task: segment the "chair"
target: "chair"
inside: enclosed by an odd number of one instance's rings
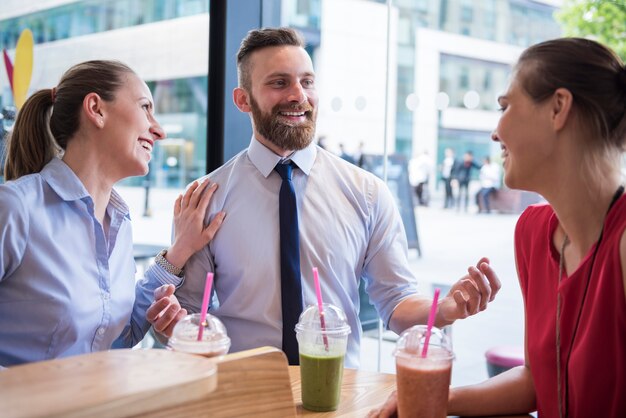
[[[492,377],[514,367],[523,365],[525,360],[524,351],[523,347],[517,346],[495,346],[486,351],[485,355],[487,362],[487,368],[489,377]]]

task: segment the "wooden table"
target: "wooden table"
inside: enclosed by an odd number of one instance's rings
[[[381,406],[396,387],[395,375],[391,374],[363,371],[352,369],[344,369],[340,404],[336,411],[326,412],[314,412],[303,409],[301,399],[301,386],[299,366],[289,366],[289,372],[297,416],[326,417],[365,417],[370,410]],[[532,415],[513,415],[511,416],[489,417],[490,418],[532,418]]]
[[[0,416],[8,418],[60,417],[115,417],[148,416],[155,410],[168,409],[171,405],[195,403],[210,396],[217,388],[216,364],[201,357],[161,350],[113,350],[78,356],[11,367],[0,372]]]
[[[299,366],[289,366],[289,372],[297,416],[334,417],[364,417],[372,409],[381,405],[395,389],[395,375],[389,374],[363,371],[352,369],[344,369],[340,403],[337,411],[325,412],[314,412],[303,409],[301,399],[300,371]]]
[[[164,350],[115,350],[13,367],[0,372],[0,414],[3,418],[80,417],[118,418],[122,417],[179,418],[238,418],[242,417],[263,418],[289,418],[305,416],[326,417],[364,417],[372,409],[381,406],[395,388],[395,375],[348,369],[344,370],[339,408],[331,412],[313,412],[302,409],[301,400],[300,371],[298,366],[288,366],[284,353],[276,348],[264,347],[231,354],[218,359],[212,359]]]

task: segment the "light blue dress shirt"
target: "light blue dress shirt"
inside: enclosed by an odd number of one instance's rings
[[[130,347],[140,341],[150,326],[145,317],[146,309],[153,300],[153,290],[165,283],[179,284],[181,280],[155,265],[148,269],[144,278],[136,284],[130,220],[128,208],[119,195],[113,190],[106,210],[111,220],[107,235],[94,214],[93,200],[72,170],[61,159],[55,158],[39,173],[28,175],[0,186],[0,367],[109,349],[113,347]]]
[[[312,144],[288,157],[300,168],[294,170],[293,179],[298,206],[302,284],[305,306],[316,303],[312,267],[318,267],[324,301],[340,307],[345,311],[351,328],[345,364],[349,367],[358,367],[361,330],[359,319],[359,281],[365,280],[366,289],[380,316],[387,323],[397,305],[407,297],[416,293],[416,282],[408,266],[406,236],[398,210],[387,186],[375,176]],[[188,261],[184,282],[176,293],[183,307],[195,313],[200,309],[207,270],[215,272],[214,288],[216,296],[209,311],[223,320],[232,341],[231,352],[267,345],[281,348],[282,338],[279,233],[279,191],[282,178],[272,169],[282,159],[253,138],[249,147],[207,177],[220,185],[212,198],[207,216],[207,222],[219,211],[226,211],[225,220],[212,242]]]

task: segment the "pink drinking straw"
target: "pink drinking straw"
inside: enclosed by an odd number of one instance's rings
[[[326,330],[325,323],[323,308],[323,304],[320,284],[319,279],[318,271],[317,267],[312,268],[313,273],[316,293],[318,305],[318,307],[320,314],[321,329],[324,331]],[[323,336],[323,340],[326,351],[330,350],[329,349],[327,336],[324,332]]]
[[[209,297],[211,292],[213,277],[213,273],[208,271],[206,278],[205,286],[200,315],[201,313],[198,335],[197,340],[201,342],[203,335],[204,323],[206,319],[207,312],[209,303]]]
[[[437,308],[437,304],[439,296],[440,290],[439,288],[435,288],[434,295],[429,315],[428,319],[426,335],[425,336],[425,340],[422,351],[421,356],[424,359],[427,355],[427,354],[431,332],[435,319]]]

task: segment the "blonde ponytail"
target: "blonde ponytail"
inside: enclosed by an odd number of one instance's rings
[[[18,113],[16,121],[7,141],[7,149],[4,170],[5,181],[13,180],[25,175],[38,172],[54,157],[59,153],[60,149],[53,138],[49,127],[50,113],[52,105],[51,89],[44,89],[36,92],[26,101]]]

